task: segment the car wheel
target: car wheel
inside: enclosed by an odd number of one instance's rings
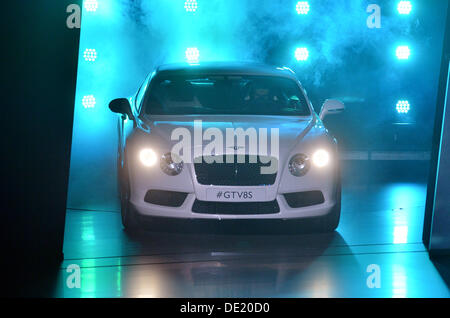
[[[341,197],[342,191],[341,178],[340,173],[338,173],[337,180],[336,199],[336,203],[331,212],[323,218],[321,224],[322,222],[321,227],[324,232],[332,232],[336,230],[338,226],[340,221],[341,211]]]
[[[136,218],[135,212],[130,203],[130,190],[127,166],[123,165],[125,166],[118,171],[119,177],[119,187],[120,197],[121,213],[122,225],[126,231],[130,230],[134,230],[138,228],[138,224]]]

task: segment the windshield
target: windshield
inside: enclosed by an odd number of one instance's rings
[[[311,113],[304,95],[295,81],[289,78],[266,76],[183,75],[173,75],[171,76],[157,76],[152,82],[144,102],[144,110],[145,114],[164,115],[182,115],[186,114],[203,115],[225,114],[240,115],[309,116]]]

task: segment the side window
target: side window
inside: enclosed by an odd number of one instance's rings
[[[154,73],[153,73],[149,75],[148,75],[143,84],[142,84],[136,97],[136,105],[135,105],[137,113],[139,114],[141,110],[142,102],[144,96],[147,89],[147,87]]]

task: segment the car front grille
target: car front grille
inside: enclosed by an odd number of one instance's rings
[[[222,163],[212,162],[214,163],[208,163],[210,158],[217,158],[215,157],[206,157],[208,161],[205,161],[205,157],[202,158],[201,163],[194,163],[195,172],[198,183],[205,185],[230,186],[266,186],[274,184],[278,173],[270,174],[261,174],[261,167],[269,167],[272,163],[264,163],[268,161],[268,157],[257,157],[256,163],[250,163],[250,155],[244,155],[245,163],[238,163],[236,154],[234,157],[233,163],[227,163],[225,154],[222,158]]]
[[[280,209],[277,201],[276,200],[268,202],[214,202],[195,200],[195,201],[192,207],[192,212],[197,213],[206,214],[229,215],[255,215],[276,214],[280,212]]]

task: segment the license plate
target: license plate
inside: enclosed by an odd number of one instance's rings
[[[224,202],[262,202],[266,200],[266,189],[244,190],[235,190],[207,189],[207,201]]]

